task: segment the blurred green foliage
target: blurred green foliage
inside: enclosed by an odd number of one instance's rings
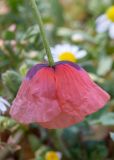
[[[95,82],[99,84],[103,88],[111,94],[111,100],[104,109],[90,116],[83,122],[63,130],[58,130],[59,134],[59,139],[56,131],[54,131],[52,135],[48,130],[42,128],[36,124],[32,124],[29,126],[23,126],[13,121],[9,115],[9,111],[4,115],[0,116],[0,157],[3,151],[7,151],[5,145],[9,144],[14,146],[13,152],[8,151],[5,157],[15,159],[23,160],[28,159],[41,160],[45,160],[45,153],[50,150],[62,152],[63,160],[71,159],[72,160],[113,160],[114,156],[113,151],[114,143],[111,138],[109,133],[114,131],[114,40],[111,40],[106,33],[101,34],[97,34],[95,28],[95,21],[98,16],[103,13],[109,6],[114,5],[114,0],[68,0],[37,0],[37,4],[40,10],[43,19],[44,25],[50,46],[64,42],[76,45],[87,50],[88,54],[84,59],[78,61],[90,74]],[[2,0],[0,3],[7,6],[8,10],[7,14],[0,14],[0,91],[0,96],[4,97],[11,102],[16,95],[18,89],[23,78],[30,67],[39,62],[44,61],[45,52],[43,46],[38,26],[36,26],[36,22],[32,14],[30,4],[28,0]],[[75,38],[77,33],[83,36],[81,40]],[[66,155],[65,149],[70,154],[70,158]],[[13,30],[11,28],[12,24],[17,27]],[[14,148],[18,148],[16,151]],[[12,139],[13,136],[14,142]],[[1,151],[2,144],[3,146]]]

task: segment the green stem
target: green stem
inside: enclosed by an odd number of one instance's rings
[[[36,17],[37,22],[39,26],[42,38],[44,47],[45,48],[48,59],[49,65],[52,66],[54,65],[54,61],[52,56],[50,48],[46,37],[44,28],[41,16],[40,17],[40,13],[37,7],[36,2],[35,0],[30,0],[31,2],[32,7],[35,15]]]

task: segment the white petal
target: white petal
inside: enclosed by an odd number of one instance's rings
[[[87,53],[85,50],[81,50],[77,52],[77,58],[79,59],[84,57],[88,54]]]
[[[64,44],[64,52],[68,52],[73,53],[77,52],[79,49],[79,47],[78,46],[66,44],[65,46]]]
[[[78,47],[73,45],[67,44],[60,44],[62,45],[58,45],[54,48],[58,51],[57,52],[61,53],[64,52],[72,52],[72,50],[75,51],[79,50],[78,49]]]
[[[108,20],[103,21],[102,23],[98,23],[96,26],[96,30],[98,33],[102,33],[107,31],[108,30],[111,23],[111,21],[107,19]]]
[[[0,97],[0,102],[1,102],[8,106],[9,107],[10,107],[10,103],[6,100],[4,98]]]
[[[62,153],[61,152],[57,152],[57,154],[60,160],[62,157]]]
[[[114,39],[114,23],[112,23],[109,29],[109,34],[110,38]]]
[[[82,57],[86,56],[87,52],[83,50],[79,50],[79,47],[74,45],[66,44],[60,44],[56,45],[56,46],[51,48],[51,52],[54,60],[55,62],[59,61],[59,57],[62,53],[66,52],[70,52],[71,53],[77,58],[84,58]],[[47,57],[46,58],[47,60]]]
[[[53,58],[58,58],[60,54],[64,53],[65,52],[69,52],[73,53],[78,51],[79,48],[76,46],[68,44],[59,44],[55,46],[56,47],[51,48],[51,50]]]
[[[58,62],[59,61],[58,57],[53,58],[54,60],[54,62]]]
[[[55,48],[51,47],[50,50],[51,48],[51,52],[55,52]]]
[[[72,46],[72,49],[71,47],[70,52],[74,53],[78,52],[79,48],[78,46]]]
[[[97,25],[98,24],[103,22],[108,19],[107,18],[106,14],[103,14],[97,18],[96,21]]]
[[[4,114],[5,110],[6,112],[7,110],[6,106],[2,103],[0,103],[0,107],[1,113],[2,111]]]

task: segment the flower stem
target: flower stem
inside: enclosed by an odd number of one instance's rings
[[[36,17],[37,23],[38,23],[42,38],[44,47],[48,58],[49,65],[52,66],[54,65],[54,61],[52,56],[50,48],[46,37],[44,28],[41,16],[40,17],[40,13],[36,4],[36,1],[34,0],[30,0],[31,2],[32,7],[35,15]]]

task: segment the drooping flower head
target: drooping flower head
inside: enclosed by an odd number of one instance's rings
[[[68,44],[59,44],[55,46],[56,47],[51,48],[52,55],[55,62],[61,61],[65,61],[68,60],[66,61],[76,62],[77,60],[82,58],[86,56],[87,54],[87,52],[86,51],[81,49],[77,46]]]
[[[97,111],[103,107],[108,101],[110,96],[103,90],[91,80],[86,71],[78,65],[74,63],[67,61],[61,61],[56,63],[53,67],[49,67],[48,64],[38,64],[32,67],[28,72],[24,80],[23,81],[18,93],[12,105],[10,113],[13,118],[18,121],[25,124],[33,123],[35,122],[46,128],[64,128],[84,120],[85,117]]]
[[[98,33],[100,33],[107,32],[108,30],[110,38],[114,39],[114,6],[111,6],[111,7],[107,9],[106,13],[103,14],[97,18],[96,23],[96,29]]]

